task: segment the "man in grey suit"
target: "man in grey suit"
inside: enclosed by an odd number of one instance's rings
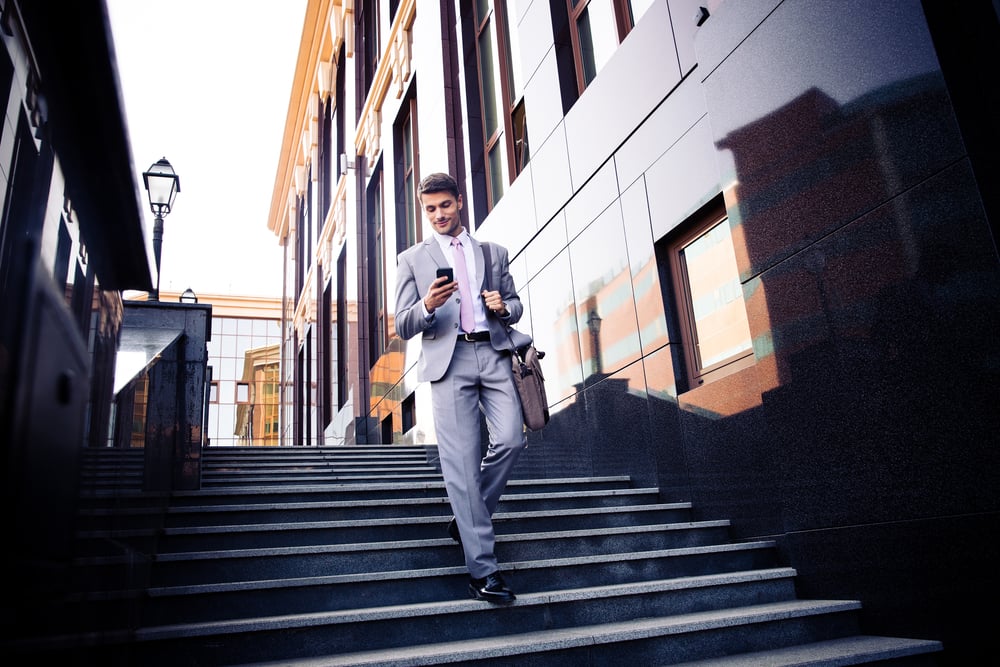
[[[443,475],[454,518],[447,528],[453,539],[461,544],[470,576],[469,592],[475,599],[507,604],[516,598],[502,577],[494,551],[495,537],[491,517],[526,441],[520,402],[513,381],[506,325],[518,322],[523,310],[510,275],[507,250],[491,242],[491,266],[486,267],[481,244],[468,234],[461,222],[462,197],[454,177],[439,172],[422,179],[418,190],[422,209],[435,234],[398,255],[395,330],[405,340],[421,334],[421,349],[417,370],[417,380],[430,382],[432,407]],[[479,410],[484,413],[490,438],[485,457],[481,454]],[[454,279],[438,274],[438,269],[453,271]],[[487,292],[483,285],[495,287]]]

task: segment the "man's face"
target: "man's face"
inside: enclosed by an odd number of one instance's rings
[[[450,236],[458,236],[463,230],[459,213],[462,207],[462,198],[460,194],[456,200],[452,194],[445,191],[424,193],[420,195],[424,213],[428,221],[437,233]]]

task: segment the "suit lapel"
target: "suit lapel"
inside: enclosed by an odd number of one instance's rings
[[[432,237],[424,240],[425,248],[437,265],[439,267],[445,267],[450,266],[450,262],[445,257],[441,250],[439,243]]]

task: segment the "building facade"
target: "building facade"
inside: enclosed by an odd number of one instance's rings
[[[291,444],[435,443],[428,388],[414,378],[419,340],[401,341],[392,329],[395,255],[426,236],[414,188],[423,174],[450,171],[463,187],[470,233],[506,246],[526,313],[520,325],[543,351],[552,422],[530,438],[520,474],[550,476],[628,474],[639,484],[656,484],[666,500],[691,500],[705,517],[730,516],[737,537],[778,536],[808,595],[862,598],[873,631],[944,639],[955,656],[974,655],[981,623],[967,602],[996,580],[983,574],[998,555],[972,538],[997,529],[999,267],[997,253],[997,143],[985,70],[999,45],[995,2],[977,0],[952,13],[933,2],[673,1],[315,1],[308,5],[269,221],[285,252],[282,378],[287,398],[282,423]]]
[[[107,446],[111,426],[116,357],[125,313],[121,289],[152,289],[151,253],[143,221],[113,58],[110,31],[102,2],[86,0],[76,3],[2,1],[0,5],[0,186],[0,485],[8,515],[3,563],[5,570],[18,573],[3,603],[4,624],[31,623],[30,609],[48,595],[64,592],[69,569],[83,448]]]

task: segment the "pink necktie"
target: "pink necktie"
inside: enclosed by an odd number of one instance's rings
[[[467,270],[465,254],[462,249],[462,245],[458,238],[453,238],[451,242],[454,253],[455,274],[459,284],[460,300],[461,328],[466,332],[472,333],[475,328],[475,321],[473,311],[471,287]]]

